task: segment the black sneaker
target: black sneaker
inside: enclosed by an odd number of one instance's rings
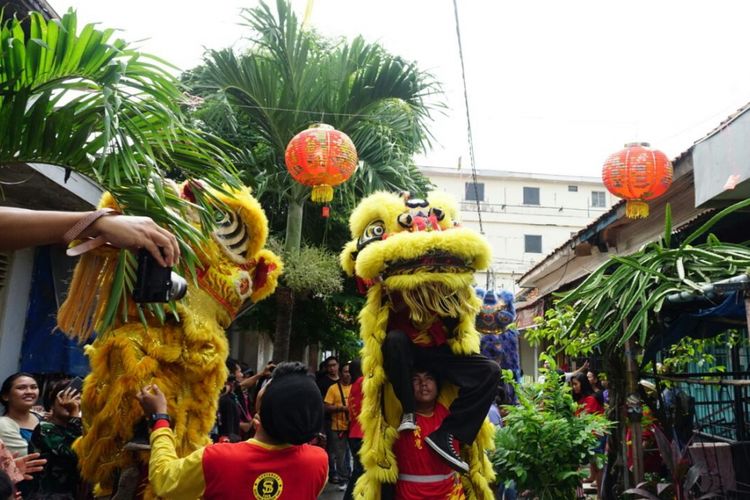
[[[438,429],[425,438],[425,442],[442,458],[455,470],[464,474],[469,472],[468,464],[458,455],[453,446],[454,439],[453,435],[441,429]]]
[[[399,432],[410,430],[416,430],[416,424],[415,417],[414,413],[403,413],[400,424],[397,430]]]

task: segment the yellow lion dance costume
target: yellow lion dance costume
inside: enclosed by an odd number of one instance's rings
[[[347,243],[341,255],[341,264],[346,272],[368,287],[366,304],[359,316],[363,341],[362,362],[364,376],[363,391],[364,397],[360,418],[364,436],[360,456],[365,471],[355,486],[355,498],[377,500],[381,497],[381,484],[397,482],[398,466],[392,449],[402,413],[401,405],[385,373],[382,346],[386,338],[390,315],[394,315],[393,295],[399,295],[409,308],[412,322],[426,324],[433,318],[451,318],[456,325],[446,342],[455,355],[479,354],[480,337],[475,328],[475,317],[481,305],[472,287],[474,271],[486,268],[490,262],[490,249],[484,238],[472,230],[460,227],[456,203],[446,193],[432,192],[426,200],[409,200],[407,195],[401,196],[380,191],[363,200],[350,217],[350,227],[353,240]],[[468,498],[491,499],[493,494],[489,484],[495,477],[485,451],[493,448],[494,427],[485,420],[473,443],[462,447],[461,456],[469,464],[469,473],[461,477]],[[457,395],[457,387],[444,382],[438,400],[448,408]]]
[[[268,233],[267,219],[259,203],[250,195],[249,188],[226,195],[216,192],[212,194],[226,206],[216,208],[221,217],[206,244],[194,249],[201,263],[196,268],[198,287],[189,284],[186,296],[176,303],[176,317],[168,312],[164,322],[150,315],[142,319],[132,300],[125,318],[121,317],[111,330],[101,333],[87,350],[92,372],[86,377],[82,397],[84,435],[74,445],[84,479],[96,485],[98,494],[109,494],[113,488],[116,473],[136,464],[135,455],[121,449],[133,436],[134,426],[145,417],[134,394],[146,385],[155,382],[166,395],[176,437],[178,456],[184,456],[208,443],[210,431],[215,421],[219,393],[227,378],[226,360],[229,349],[225,331],[247,300],[257,302],[274,292],[282,267],[280,259],[264,247]],[[120,250],[106,249],[85,254],[77,265],[67,299],[58,313],[58,326],[67,334],[83,340],[89,337],[107,305],[115,265],[120,255]],[[200,231],[201,227],[197,214],[186,202],[184,216]],[[191,201],[195,184],[172,186],[183,197]],[[100,204],[103,208],[117,206],[109,194],[105,194]],[[140,452],[142,462],[147,463],[148,452]]]

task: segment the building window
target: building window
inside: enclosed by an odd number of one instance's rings
[[[525,253],[542,253],[542,235],[524,235],[525,249]]]
[[[578,192],[578,186],[576,185],[568,185],[568,191],[571,192]]]
[[[602,191],[592,191],[592,201],[591,206],[597,208],[606,208],[606,193]]]
[[[540,189],[536,187],[523,187],[523,205],[540,205]]]
[[[465,195],[464,199],[467,201],[484,201],[484,184],[482,183],[467,182],[465,185]]]

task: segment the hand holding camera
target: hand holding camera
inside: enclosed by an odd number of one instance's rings
[[[147,249],[141,249],[137,256],[138,264],[135,287],[133,291],[133,298],[136,303],[164,303],[183,298],[187,290],[187,283],[185,279],[172,271],[172,267],[161,266]]]

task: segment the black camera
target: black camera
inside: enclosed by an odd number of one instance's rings
[[[185,279],[173,272],[171,267],[162,267],[147,250],[141,249],[137,255],[138,264],[135,288],[133,292],[133,300],[138,303],[164,303],[183,298],[187,290],[187,283]]]

